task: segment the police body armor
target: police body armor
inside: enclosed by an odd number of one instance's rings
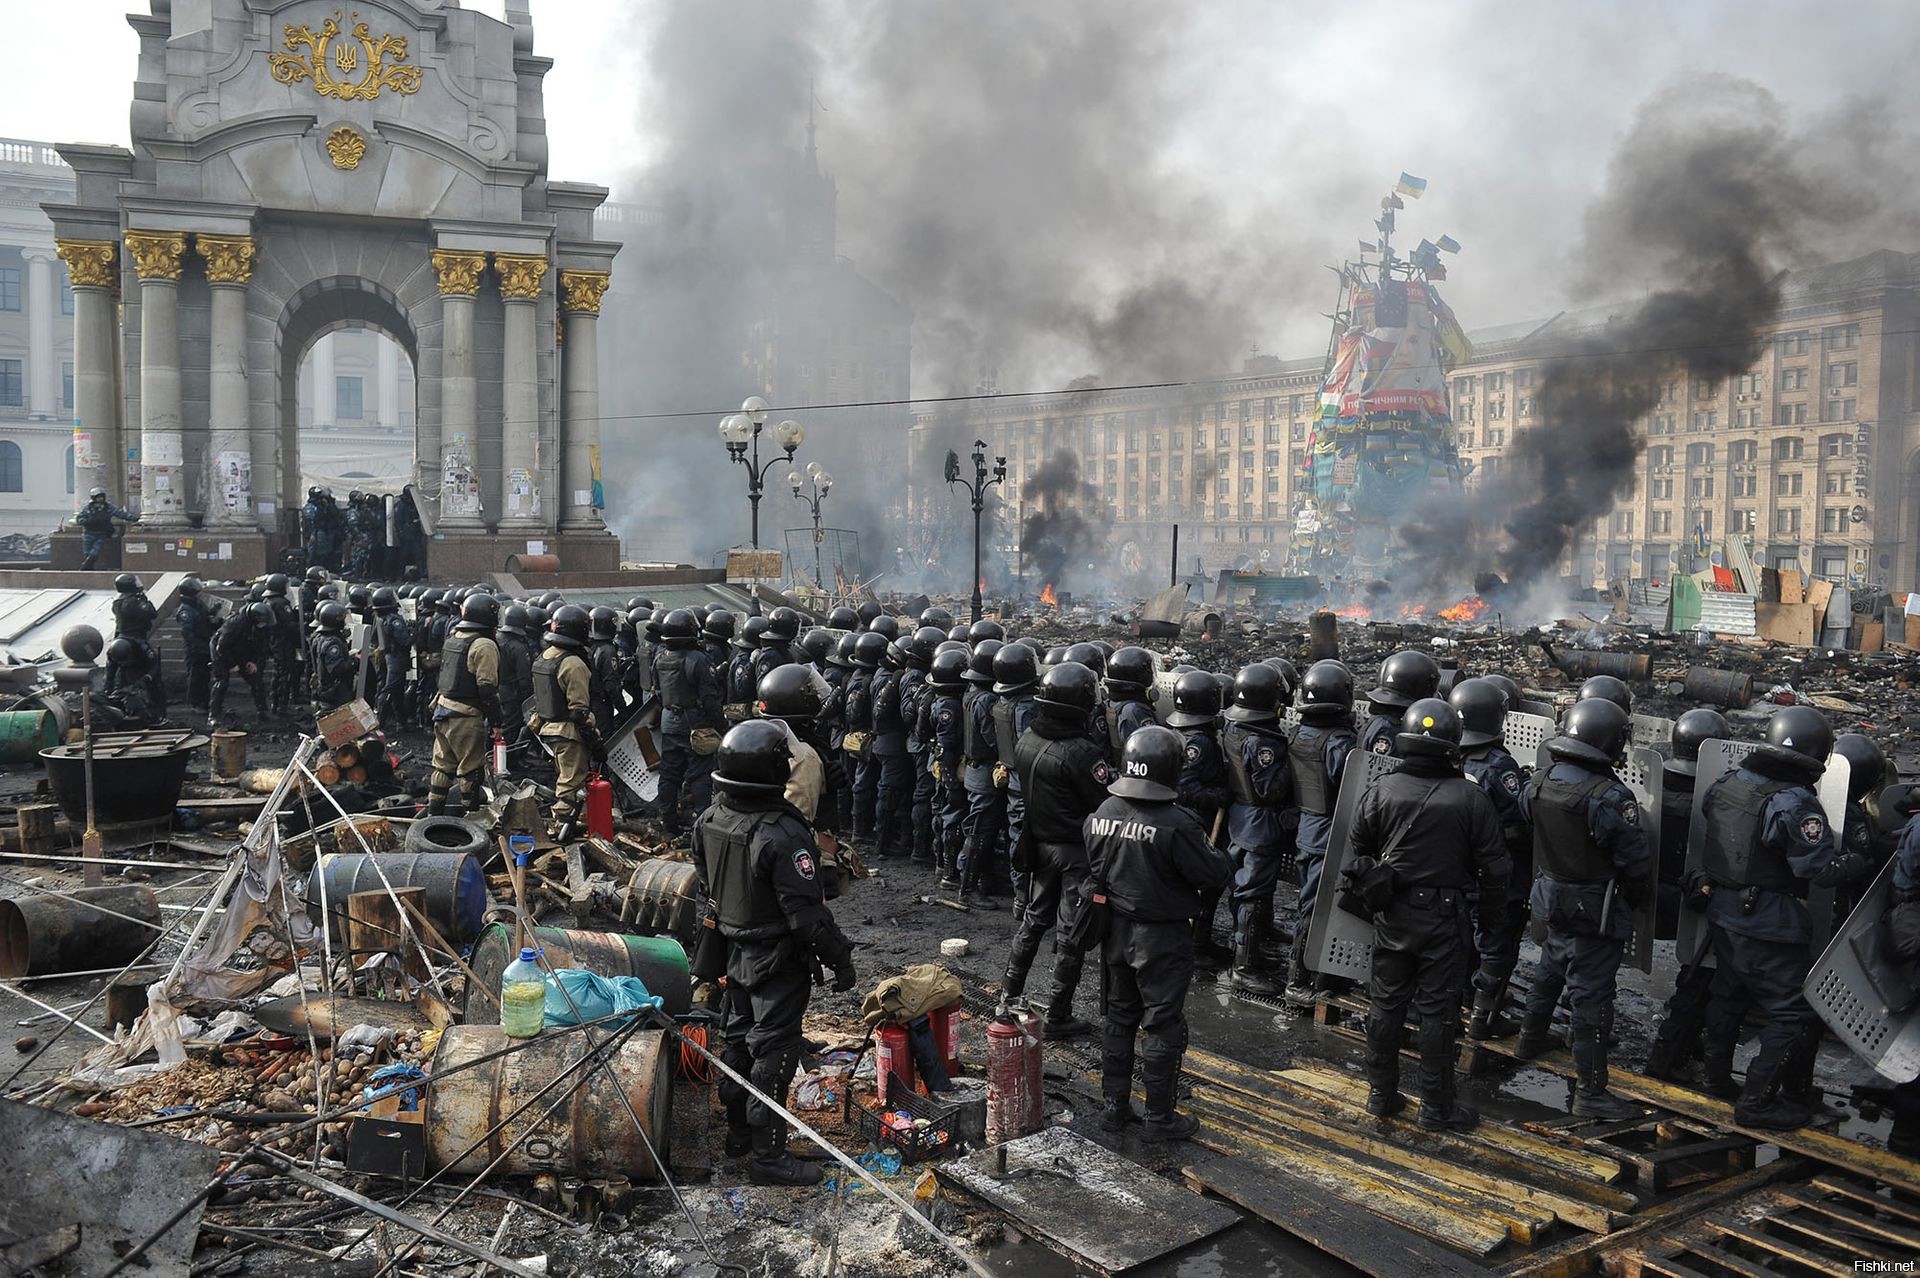
[[[1337,794],[1328,767],[1328,755],[1339,733],[1324,727],[1303,725],[1295,733],[1288,745],[1288,756],[1294,793],[1301,813],[1323,817],[1332,813]]]
[[[472,634],[460,634],[448,640],[442,650],[442,659],[437,686],[440,696],[469,705],[477,705],[481,695],[477,681],[468,667],[467,654],[474,640]]]
[[[872,691],[874,672],[856,669],[848,678],[845,685],[844,720],[846,729],[851,732],[867,732],[873,728],[872,701]]]
[[[654,666],[654,671],[662,704],[668,709],[683,713],[698,709],[698,697],[693,678],[687,667],[690,650],[668,649],[660,655]]]
[[[155,606],[143,595],[130,595],[118,597],[112,605],[112,614],[115,619],[118,634],[135,638],[147,637],[156,614]]]
[[[727,700],[729,704],[749,705],[756,699],[757,687],[753,680],[751,655],[743,653],[735,656],[729,663],[727,674]]]
[[[915,669],[909,669],[900,673],[895,682],[900,716],[907,735],[907,749],[914,754],[924,751],[928,729],[925,711],[932,699],[927,693],[925,672]]]
[[[893,735],[906,733],[906,724],[903,718],[902,674],[898,672],[881,672],[876,677],[873,702],[873,722],[876,735]]]
[[[1615,878],[1615,868],[1609,855],[1597,845],[1592,836],[1588,813],[1589,802],[1603,796],[1617,781],[1610,772],[1590,773],[1585,780],[1571,783],[1555,780],[1558,763],[1537,778],[1532,803],[1534,831],[1535,865],[1538,873],[1561,883],[1602,883]]]
[[[572,715],[566,695],[559,678],[559,672],[567,660],[579,658],[577,653],[568,651],[556,657],[543,656],[534,662],[532,668],[532,699],[535,713],[546,722],[569,722]]]
[[[982,752],[984,742],[975,724],[974,707],[977,700],[986,690],[976,687],[971,687],[963,694],[961,708],[963,723],[963,757],[970,763],[982,763],[987,761]]]
[[[992,708],[992,714],[995,732],[995,742],[999,760],[1010,765],[1015,760],[1019,734],[1016,717],[1018,702],[1013,696],[1001,696]]]
[[[90,501],[78,514],[75,521],[83,531],[93,534],[111,534],[113,530],[113,516],[110,506],[97,506]]]
[[[1660,858],[1659,880],[1664,883],[1677,884],[1684,880],[1694,799],[1693,789],[1673,785],[1670,775],[1661,792]]]
[[[350,696],[353,688],[353,670],[346,642],[341,636],[330,632],[322,632],[314,636],[309,650],[311,659],[310,690],[316,700],[340,703]],[[340,675],[330,677],[327,672],[329,667],[336,665],[345,667]]]
[[[717,921],[723,934],[730,939],[763,940],[787,934],[791,930],[769,878],[754,874],[752,842],[758,827],[768,821],[767,813],[744,812],[718,803],[709,810],[702,826],[709,888],[715,904]]]
[[[1250,806],[1261,806],[1261,801],[1257,798],[1243,748],[1246,741],[1257,734],[1237,723],[1229,723],[1221,735],[1221,743],[1227,771],[1231,798],[1234,803]]]
[[[1751,886],[1805,899],[1809,884],[1795,874],[1783,855],[1761,845],[1762,819],[1773,796],[1803,786],[1795,781],[1769,778],[1756,783],[1742,779],[1736,770],[1718,782],[1708,800],[1712,803],[1701,867],[1716,886],[1736,889]]]
[[[1030,740],[1030,747],[1019,760],[1020,772],[1031,772],[1031,781],[1024,786],[1027,799],[1026,831],[1035,843],[1057,846],[1083,847],[1083,813],[1077,816],[1072,813],[1079,796],[1074,780],[1076,739],[1041,739],[1036,733]],[[1077,744],[1097,754],[1097,748],[1079,738]]]

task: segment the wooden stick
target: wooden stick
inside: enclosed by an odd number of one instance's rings
[[[503,1007],[498,993],[489,988],[461,957],[457,949],[448,943],[422,911],[408,901],[402,900],[401,904],[426,940],[450,956],[467,978],[470,990],[478,989],[497,1009]]]

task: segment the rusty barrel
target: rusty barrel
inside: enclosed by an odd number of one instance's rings
[[[1553,663],[1568,675],[1584,678],[1602,675],[1611,675],[1630,683],[1645,683],[1651,676],[1652,659],[1650,654],[1625,653],[1576,649],[1553,649],[1552,656]]]
[[[343,935],[348,898],[355,893],[406,887],[426,888],[426,915],[447,941],[457,944],[479,934],[489,900],[486,880],[480,859],[461,852],[415,852],[377,853],[378,865],[365,853],[329,853],[317,860],[306,895],[310,914],[318,920],[324,899],[335,935]]]
[[[1736,709],[1746,708],[1753,701],[1753,680],[1750,675],[1735,671],[1709,667],[1697,666],[1689,669],[1684,684],[1685,695],[1698,702]]]
[[[692,863],[656,858],[640,862],[631,877],[628,888],[628,904],[622,915],[637,929],[657,935],[673,937],[684,947],[691,948],[698,922],[700,901],[696,870]]]
[[[676,1051],[660,1030],[641,1030],[629,1037],[603,1068],[592,1064],[577,1069],[511,1121],[501,1121],[567,1071],[590,1049],[587,1033],[549,1031],[516,1050],[455,1074],[447,1071],[514,1044],[497,1025],[453,1025],[443,1030],[430,1073],[448,1076],[429,1089],[425,1124],[429,1164],[436,1171],[451,1167],[456,1174],[478,1172],[505,1154],[497,1170],[508,1175],[571,1174],[624,1175],[636,1181],[657,1181],[661,1175],[648,1146],[666,1158],[671,1125],[671,1068]],[[627,1102],[640,1119],[644,1140],[629,1115]]]
[[[243,731],[220,729],[212,733],[211,760],[215,775],[222,778],[236,778],[246,767],[248,733]]]
[[[75,889],[60,896],[33,894],[0,901],[0,977],[13,978],[118,966],[135,958],[159,935],[160,909],[154,890],[143,885]]]
[[[553,967],[575,967],[608,977],[631,976],[639,978],[651,994],[661,997],[668,1014],[679,1016],[691,1009],[691,987],[686,949],[670,936],[645,936],[541,926],[535,929],[536,941]],[[469,962],[477,981],[498,992],[501,975],[518,954],[511,928],[498,923],[487,926],[476,942]],[[500,1010],[489,1000],[468,989],[462,1020],[468,1024],[497,1024]]]
[[[558,554],[546,553],[517,553],[508,556],[505,562],[505,570],[511,574],[550,574],[560,571],[560,562]]]
[[[1338,660],[1340,649],[1338,631],[1338,619],[1334,613],[1323,610],[1315,613],[1309,618],[1309,655],[1312,661]]]

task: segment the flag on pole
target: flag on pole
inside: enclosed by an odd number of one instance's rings
[[[1436,242],[1436,247],[1443,251],[1451,253],[1459,253],[1461,246],[1458,241],[1447,235],[1442,235]]]
[[[1402,172],[1396,187],[1397,191],[1416,199],[1422,196],[1427,186],[1427,180]]]

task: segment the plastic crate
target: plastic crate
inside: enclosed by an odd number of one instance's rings
[[[917,1093],[895,1097],[884,1112],[862,1106],[856,1107],[862,1130],[874,1143],[897,1149],[904,1165],[947,1156],[958,1149],[959,1106],[944,1104]],[[899,1120],[903,1114],[911,1117],[910,1125]]]

